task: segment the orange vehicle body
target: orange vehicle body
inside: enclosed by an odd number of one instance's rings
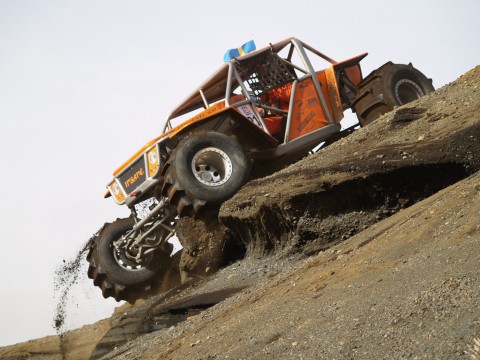
[[[267,142],[272,143],[271,147],[280,147],[321,129],[339,123],[342,118],[345,106],[340,95],[338,78],[340,69],[355,86],[362,78],[359,62],[366,54],[362,54],[343,62],[336,62],[318,52],[324,59],[330,62],[330,66],[270,89],[267,96],[266,91],[257,97],[266,102],[266,110],[261,109],[262,105],[249,96],[245,88],[241,87],[241,94],[229,93],[229,89],[222,95],[216,89],[229,86],[229,77],[238,70],[232,70],[236,63],[226,64],[178,107],[172,113],[162,134],[146,144],[113,172],[114,180],[108,186],[107,197],[113,194],[117,203],[122,204],[131,197],[134,192],[129,192],[138,177],[136,173],[121,184],[118,180],[139,158],[144,157],[166,139],[175,139],[196,128],[214,120],[225,114],[235,113],[254,124],[258,130],[263,133]],[[241,62],[254,61],[256,56],[262,56],[276,47],[281,49],[295,38],[291,38],[243,56]],[[137,169],[141,174],[146,173],[148,178],[153,178],[159,174],[160,165],[151,165],[147,159],[144,167]],[[171,120],[199,107],[205,108],[175,126],[171,126]],[[211,91],[214,102],[206,101],[204,92],[208,95]],[[269,114],[274,107],[283,113]],[[278,139],[281,131],[285,131],[285,138]],[[237,78],[235,85],[241,85],[241,80]],[[117,191],[118,184],[123,191]],[[289,120],[285,123],[287,116]]]

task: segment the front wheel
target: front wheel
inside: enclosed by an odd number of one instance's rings
[[[165,175],[163,192],[169,199],[171,204],[177,205],[178,214],[183,215],[183,204],[202,204],[206,202],[219,203],[231,197],[247,180],[250,173],[251,163],[244,150],[235,139],[226,135],[212,131],[203,131],[186,136],[171,153],[164,170]]]
[[[378,118],[382,115],[394,109],[394,107],[406,104],[434,91],[431,78],[430,80],[422,73],[411,65],[395,64],[389,62],[373,72],[369,75],[359,84],[356,99],[353,106],[361,125],[365,126]]]
[[[123,219],[118,219],[112,223],[106,224],[102,230],[93,238],[90,250],[87,257],[89,264],[88,274],[89,278],[93,279],[95,285],[101,288],[104,298],[113,297],[116,301],[125,300],[129,302],[133,302],[138,298],[142,297],[143,293],[150,289],[152,283],[160,272],[169,262],[171,244],[167,244],[166,251],[162,250],[158,250],[149,254],[142,263],[137,262],[131,255],[126,253],[124,249],[117,249],[113,244],[131,231],[134,224],[134,218],[127,218]]]

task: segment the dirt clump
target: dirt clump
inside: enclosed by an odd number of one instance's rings
[[[183,248],[179,266],[182,274],[182,282],[194,278],[202,278],[216,271],[225,265],[241,258],[245,255],[245,250],[232,240],[229,230],[224,225],[219,222],[218,215],[218,208],[211,209],[209,208],[202,211],[195,219],[188,217],[181,218],[177,223],[175,229],[178,238],[182,244]]]

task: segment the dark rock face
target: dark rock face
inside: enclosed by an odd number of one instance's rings
[[[176,225],[176,234],[183,247],[179,268],[182,275],[182,282],[192,279],[201,279],[217,271],[228,264],[244,257],[245,253],[245,249],[236,242],[232,240],[231,233],[227,227],[220,223],[218,216],[218,207],[211,207],[204,209],[195,219],[188,217],[181,218]]]

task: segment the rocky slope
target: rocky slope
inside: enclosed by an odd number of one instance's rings
[[[197,276],[179,287],[138,304],[119,308],[111,319],[64,335],[61,347],[65,358],[146,359],[270,359],[286,358],[367,359],[377,358],[434,359],[475,358],[474,338],[480,336],[480,172],[480,66],[454,82],[420,100],[397,109],[348,137],[271,176],[251,182],[221,207],[219,217],[238,247],[246,252],[246,258],[212,274],[208,262],[196,267]],[[0,349],[1,359],[56,359],[62,357],[58,340],[52,337]],[[190,253],[190,260],[203,253],[198,249]],[[205,249],[216,239],[209,234]]]

